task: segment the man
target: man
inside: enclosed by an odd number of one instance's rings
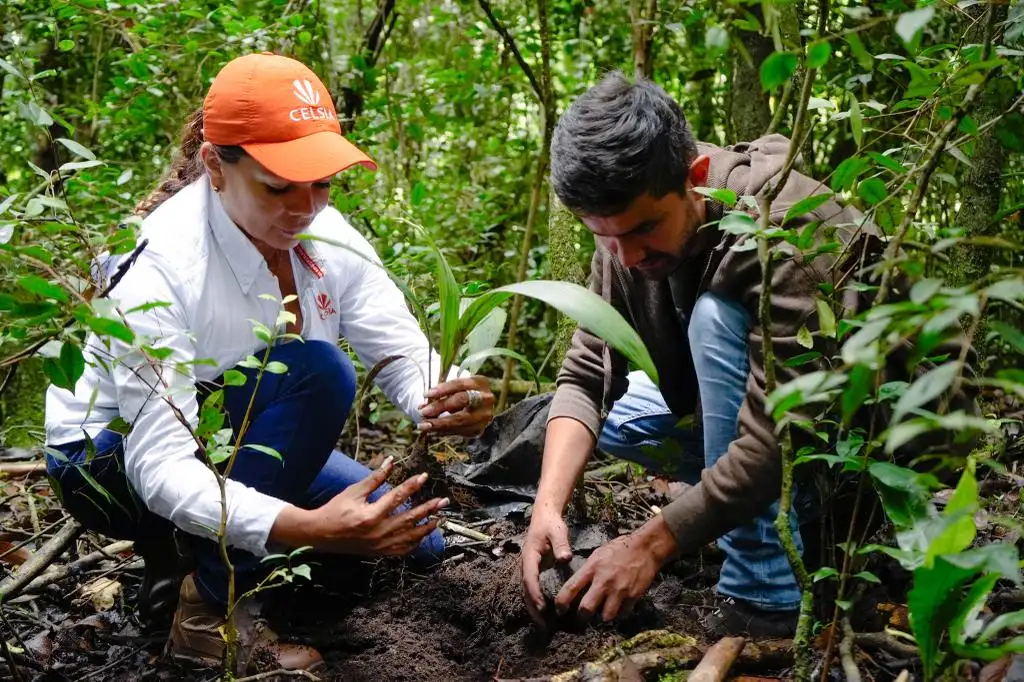
[[[651,81],[631,82],[614,72],[572,104],[557,125],[551,149],[553,187],[562,202],[590,229],[597,241],[590,288],[612,302],[641,335],[660,374],[660,391],[642,374],[627,375],[625,360],[585,330],[578,330],[563,364],[549,415],[541,478],[522,559],[526,605],[537,620],[545,606],[538,577],[542,563],[572,557],[563,511],[596,443],[610,454],[632,459],[692,484],[641,528],[598,549],[557,595],[556,606],[563,611],[580,595],[580,615],[614,619],[643,595],[662,566],[679,552],[691,552],[717,538],[725,557],[717,589],[725,599],[706,625],[718,633],[745,632],[753,636],[787,636],[795,629],[801,594],[774,527],[781,481],[781,461],[772,419],[766,415],[762,336],[758,315],[761,269],[749,238],[717,229],[726,207],[695,190],[702,187],[729,189],[739,196],[760,195],[784,167],[790,142],[779,134],[724,149],[696,142],[678,105]],[[780,384],[819,365],[786,368],[781,361],[808,351],[798,342],[799,329],[819,330],[816,308],[820,285],[850,275],[879,243],[859,212],[830,199],[809,214],[788,222],[786,227],[820,221],[844,247],[806,261],[790,252],[775,262],[771,285],[771,330]],[[828,192],[819,182],[794,171],[771,207],[771,221],[778,226],[789,208],[802,198]],[[859,308],[856,293],[836,293],[845,308]],[[681,418],[696,413],[695,430],[675,426]],[[802,547],[794,513],[790,519],[798,546]],[[816,349],[826,350],[816,334]]]

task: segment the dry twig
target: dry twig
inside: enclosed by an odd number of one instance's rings
[[[75,520],[69,520],[61,530],[46,542],[40,550],[34,553],[15,573],[0,584],[0,603],[8,601],[16,596],[34,579],[62,555],[85,529]]]

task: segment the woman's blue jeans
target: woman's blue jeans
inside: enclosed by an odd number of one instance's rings
[[[670,411],[658,389],[643,372],[630,373],[628,392],[614,404],[600,436],[598,447],[608,454],[639,463],[653,471],[665,474],[691,484],[699,482],[701,469],[714,465],[727,451],[730,444],[737,436],[738,413],[745,396],[749,369],[747,334],[750,326],[749,314],[737,303],[706,292],[696,302],[688,327],[689,343],[698,380],[702,410],[703,439],[691,430],[678,425],[679,418]],[[747,524],[737,528],[720,538],[718,543],[725,556],[718,584],[719,594],[740,599],[766,610],[787,610],[799,608],[800,591],[774,526],[779,505],[776,501],[770,508]],[[803,550],[796,514],[792,513],[790,519],[798,549]]]
[[[334,448],[355,398],[356,376],[350,359],[334,345],[323,341],[290,342],[271,349],[270,360],[283,362],[289,370],[282,374],[263,373],[243,443],[266,445],[281,454],[281,460],[249,448],[240,448],[229,477],[264,493],[312,510],[367,476],[371,471]],[[126,478],[123,463],[123,437],[106,429],[95,437],[91,457],[85,441],[56,446],[67,461],[47,454],[48,472],[56,482],[65,507],[84,527],[111,537],[143,541],[153,534],[170,532],[169,522],[147,510]],[[197,560],[196,583],[205,600],[222,604],[227,602],[227,572],[215,542],[190,535]],[[236,575],[237,595],[255,586],[272,568],[247,552],[231,548],[230,554]],[[254,392],[256,370],[241,369],[248,376],[245,385],[224,388],[224,408],[229,425],[240,426]],[[445,547],[441,534],[435,530],[421,544],[413,556],[427,560],[439,557]],[[391,489],[385,483],[369,496],[372,501]]]

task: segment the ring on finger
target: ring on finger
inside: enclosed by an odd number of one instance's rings
[[[469,410],[474,410],[482,406],[483,402],[483,397],[481,392],[477,390],[471,389],[466,391]]]

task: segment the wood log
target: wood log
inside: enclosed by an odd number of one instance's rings
[[[629,674],[634,668],[644,675],[687,669],[703,659],[710,648],[698,645],[691,646],[686,645],[629,654],[609,661],[587,663],[577,669],[541,677],[496,679],[495,682],[564,682],[617,681],[623,673]],[[734,666],[748,670],[754,668],[781,668],[791,666],[793,662],[793,645],[791,640],[765,640],[758,642],[746,642],[734,658]],[[628,663],[623,661],[628,658]]]
[[[83,556],[73,562],[52,567],[42,574],[31,581],[22,591],[26,593],[38,592],[47,586],[62,579],[75,572],[89,568],[106,559],[114,558],[119,554],[133,549],[133,541],[118,541],[108,545],[101,549]]]
[[[722,682],[739,654],[743,650],[746,640],[742,637],[725,637],[708,649],[706,653],[689,677],[689,682]]]
[[[41,474],[46,472],[46,464],[42,461],[33,461],[29,462],[0,462],[0,473],[6,474],[10,476],[33,475]]]
[[[36,552],[12,575],[0,583],[0,603],[6,602],[15,597],[35,578],[41,574],[55,561],[59,558],[85,529],[75,520],[70,520]]]

